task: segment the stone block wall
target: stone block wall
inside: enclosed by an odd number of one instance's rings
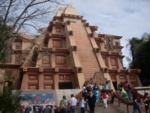
[[[75,96],[81,92],[81,89],[65,89],[63,90],[55,90],[56,92],[55,91],[56,97],[55,95],[56,99],[56,105],[59,106],[60,102],[60,101],[63,97],[63,95],[65,95],[67,100],[69,100],[71,98],[71,94],[75,94],[73,95]]]

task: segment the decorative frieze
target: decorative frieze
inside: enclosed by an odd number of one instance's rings
[[[55,58],[55,65],[58,66],[67,66],[67,64],[66,55],[56,55]]]

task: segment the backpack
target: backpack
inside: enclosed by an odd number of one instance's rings
[[[62,110],[65,106],[65,104],[64,100],[61,100],[60,105],[60,107]]]

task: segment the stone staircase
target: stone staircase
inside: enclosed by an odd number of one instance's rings
[[[95,113],[128,113],[132,113],[133,107],[132,105],[128,106],[128,108],[129,112],[127,112],[127,105],[121,102],[120,103],[120,107],[118,104],[118,99],[116,98],[115,97],[114,102],[113,104],[108,104],[108,108],[105,108],[102,102],[99,103],[98,106],[95,107]],[[78,98],[82,95],[80,94],[81,90],[79,89],[74,89],[70,90],[56,90],[56,94],[57,100],[59,103],[62,98],[62,95],[66,95],[69,100],[71,94],[75,94],[77,99]],[[144,105],[142,101],[141,104],[141,109],[142,113],[145,113],[144,109]],[[75,113],[81,113],[80,108],[81,107],[77,106],[77,112]],[[57,104],[59,104],[58,102]]]
[[[121,103],[120,102],[120,106],[118,106],[118,101],[119,100],[115,99],[113,104],[108,104],[108,108],[104,108],[104,106],[102,102],[100,103],[99,104],[99,105],[95,107],[95,113],[127,113],[127,106],[125,104]],[[129,106],[129,113],[132,113],[133,107],[134,106]],[[143,103],[141,106],[141,109],[142,113],[146,113],[144,111]],[[81,113],[80,110],[79,106],[77,106],[77,113]]]

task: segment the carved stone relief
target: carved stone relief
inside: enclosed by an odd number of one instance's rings
[[[127,80],[126,75],[123,75],[123,74],[119,76],[120,81],[122,82],[126,82]]]
[[[105,76],[101,73],[103,72],[96,72],[94,75],[93,79],[92,80],[93,83],[98,83],[96,84],[102,83],[106,83],[107,79],[103,77]]]
[[[37,90],[37,85],[33,85],[35,84],[31,85],[30,83],[29,88],[29,90]]]
[[[130,82],[131,86],[132,87],[136,87],[137,85],[137,81],[132,81]]]
[[[67,80],[71,81],[71,75],[69,74],[59,74],[59,80],[64,80],[64,81],[66,80],[69,81]]]
[[[71,80],[71,76],[70,75],[66,75],[66,80]]]
[[[64,75],[59,75],[59,80],[64,80],[65,79]]]
[[[112,51],[114,49],[113,44],[113,37],[111,36],[107,36],[106,39],[106,48],[108,51]]]
[[[44,79],[47,80],[53,80],[53,76],[51,75],[44,75]]]
[[[58,33],[62,33],[62,31],[61,27],[56,27],[56,32]]]
[[[22,44],[20,43],[16,43],[15,45],[15,49],[21,49],[22,47],[21,48]]]
[[[37,76],[35,75],[29,75],[29,80],[37,80]]]
[[[15,57],[15,63],[18,63],[18,65],[21,61],[21,55],[20,54],[16,54]]]
[[[54,48],[62,48],[63,46],[63,41],[61,40],[53,40],[53,44],[52,42]]]
[[[45,84],[44,87],[44,89],[53,89],[53,86],[50,84]]]
[[[43,55],[42,58],[42,63],[45,64],[50,64],[50,56],[48,55]]]
[[[133,80],[137,80],[136,79],[135,75],[130,75],[129,78]]]
[[[115,82],[116,82],[116,78],[115,74],[111,74],[110,76],[112,81]]]
[[[111,58],[110,61],[113,69],[117,69],[117,62],[116,58]]]
[[[63,56],[59,55],[60,56],[56,55],[55,62],[56,62],[56,66],[66,66],[67,64],[66,60],[66,56],[61,55]]]

